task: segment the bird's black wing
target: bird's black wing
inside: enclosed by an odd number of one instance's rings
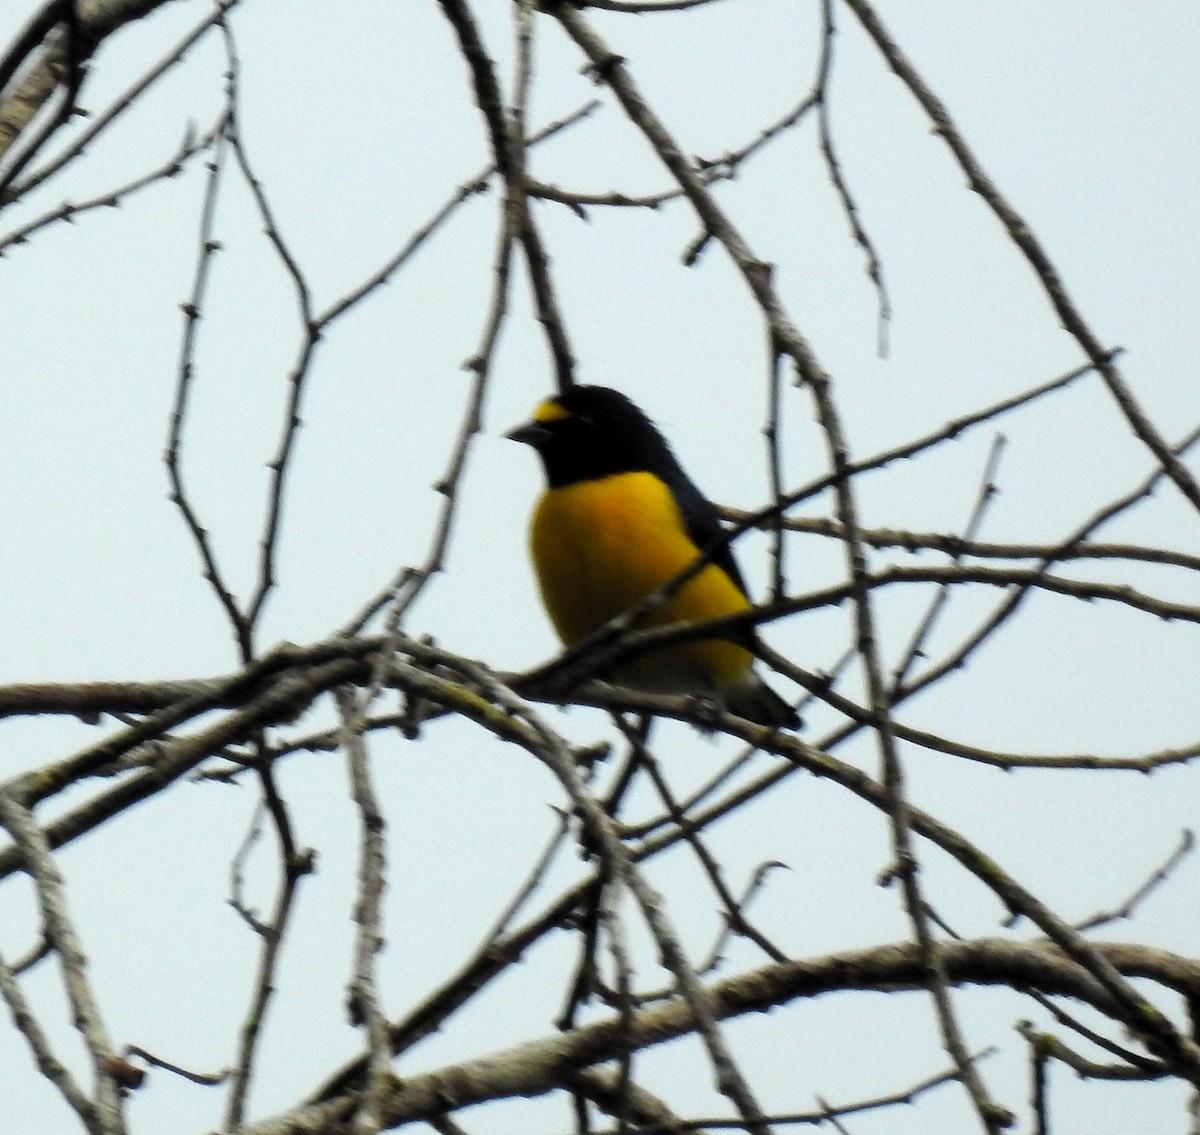
[[[730,577],[741,592],[748,598],[747,588],[735,561],[729,543],[724,543],[714,551],[711,547],[728,533],[713,503],[702,493],[680,468],[676,467],[669,475],[664,477],[680,508],[688,534],[696,545],[709,556],[710,560]]]

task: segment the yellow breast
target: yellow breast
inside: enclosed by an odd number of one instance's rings
[[[531,549],[544,603],[561,640],[570,647],[683,571],[698,555],[669,488],[651,473],[632,472],[547,490],[534,513],[531,530]],[[718,692],[744,679],[753,660],[745,648],[722,640],[701,640],[643,655],[622,668],[617,679],[634,687],[667,692]],[[746,610],[751,604],[725,572],[711,563],[644,621],[646,626],[714,618]]]

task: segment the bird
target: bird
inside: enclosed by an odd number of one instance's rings
[[[635,624],[637,629],[734,615],[753,607],[728,543],[721,542],[726,531],[715,506],[686,474],[660,430],[626,394],[600,385],[575,385],[540,402],[529,421],[507,433],[506,438],[532,446],[540,459],[547,485],[535,507],[529,529],[529,546],[543,604],[562,644],[572,647],[670,581],[705,555],[709,562],[667,600]],[[620,662],[606,677],[615,685],[642,692],[689,695],[708,700],[749,721],[776,729],[800,724],[794,709],[755,672],[752,628],[723,637],[672,643]]]

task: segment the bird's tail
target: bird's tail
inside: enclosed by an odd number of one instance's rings
[[[751,671],[745,681],[728,693],[725,699],[730,712],[764,726],[779,728],[799,728],[801,721],[794,708],[761,679],[755,672]]]

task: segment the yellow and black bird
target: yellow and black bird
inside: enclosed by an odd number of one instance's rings
[[[548,486],[534,510],[529,541],[543,601],[560,639],[569,648],[665,585],[707,552],[711,562],[638,625],[643,627],[717,618],[745,611],[752,606],[728,544],[714,547],[725,532],[716,509],[684,472],[662,434],[636,405],[620,392],[600,386],[575,386],[540,403],[530,421],[506,435],[534,448],[542,461]],[[790,727],[799,723],[794,710],[754,672],[751,631],[732,639],[715,638],[683,642],[647,652],[621,664],[610,677],[617,684],[644,691],[714,698],[733,714],[767,726]]]

